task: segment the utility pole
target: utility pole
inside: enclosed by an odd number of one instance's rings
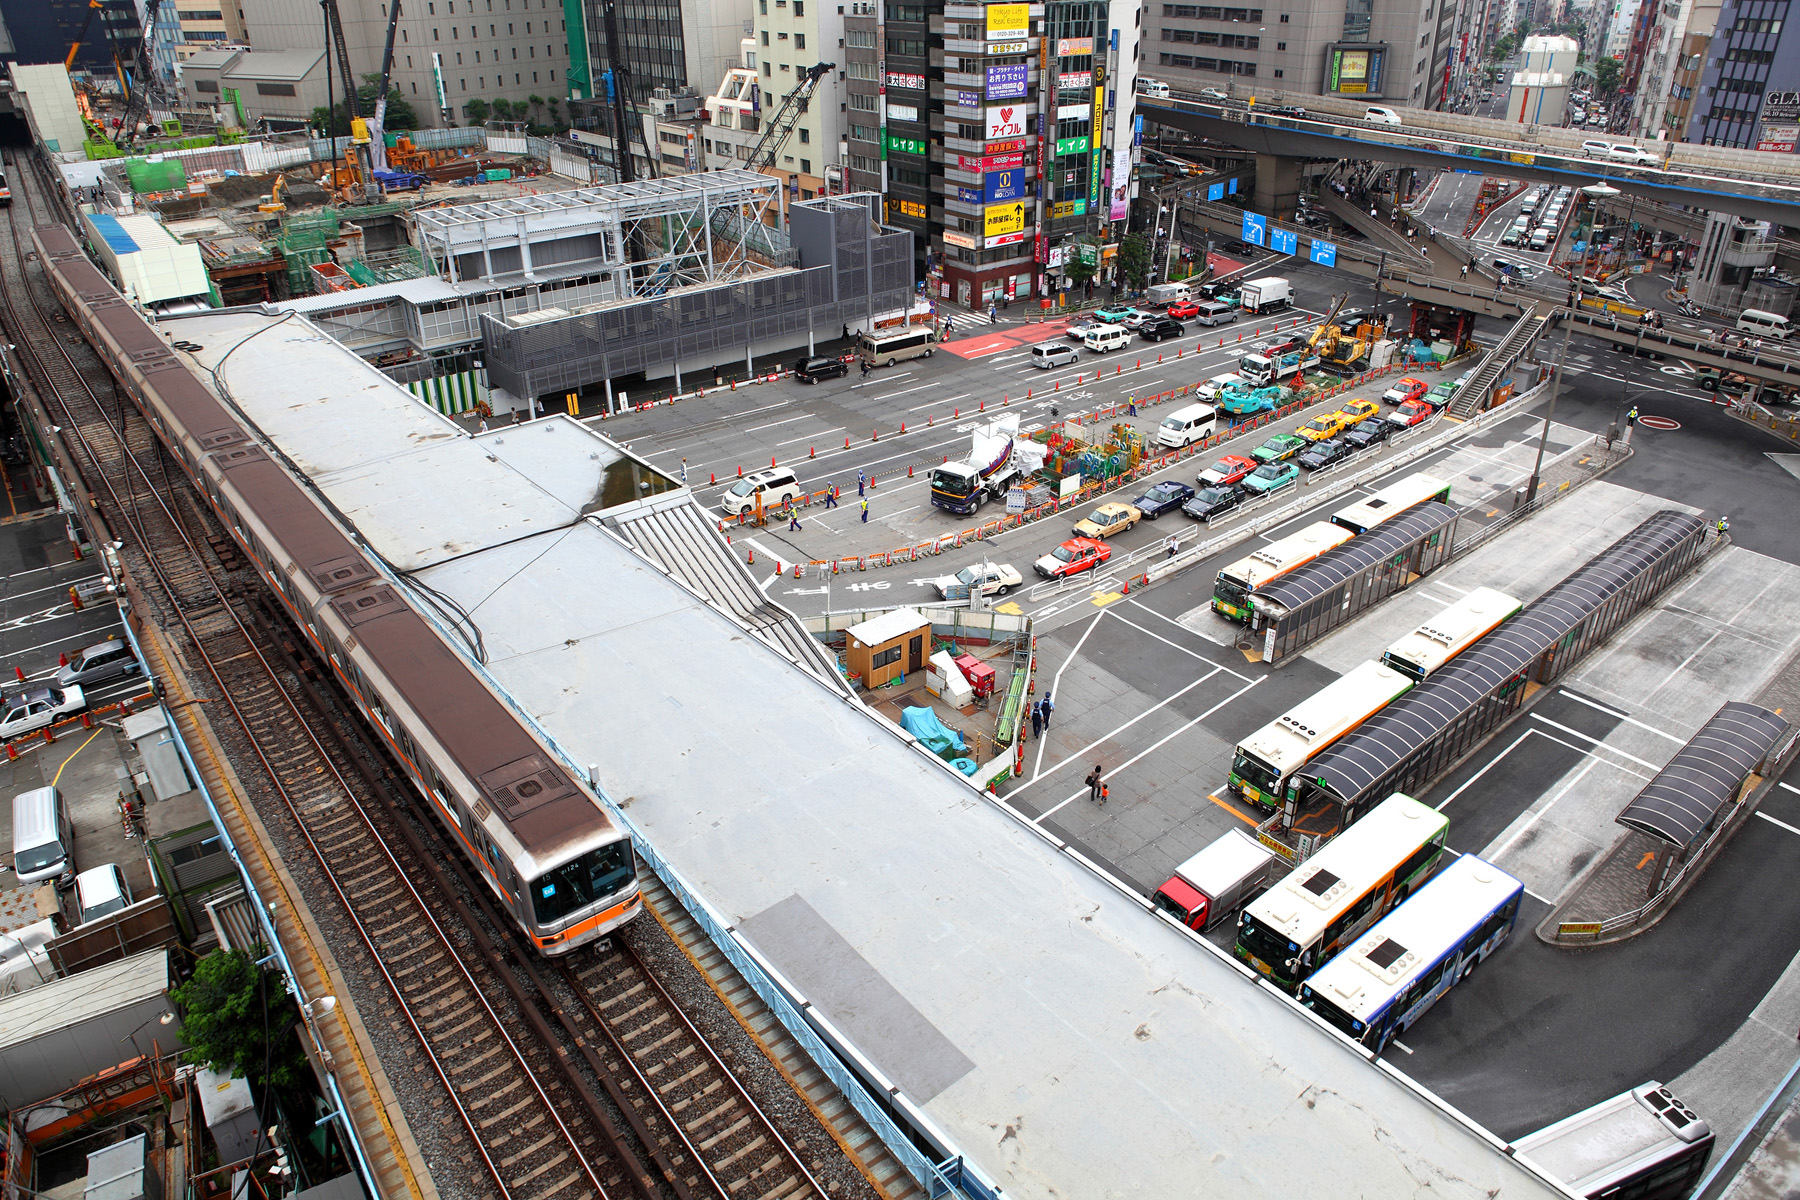
[[[1533,469],[1526,491],[1525,503],[1530,504],[1535,498],[1540,482],[1541,469],[1547,444],[1547,440],[1559,391],[1573,327],[1573,309],[1563,313],[1565,335],[1558,359],[1553,371],[1550,398],[1547,406]]]

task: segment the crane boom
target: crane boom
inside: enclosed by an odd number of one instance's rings
[[[387,167],[385,136],[385,119],[394,53],[397,24],[401,9],[401,0],[390,0],[390,11],[373,118],[369,123],[370,141],[369,151],[373,169],[386,171]]]
[[[807,69],[798,83],[783,99],[780,107],[769,120],[758,142],[749,156],[746,169],[757,171],[772,166],[806,108],[819,78],[835,68],[835,63],[820,63]]]
[[[103,0],[90,0],[84,20],[70,47],[65,60],[65,71],[72,71],[74,63],[83,42],[92,23],[96,12],[103,7]]]

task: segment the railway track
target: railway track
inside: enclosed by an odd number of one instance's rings
[[[410,785],[375,748],[341,695],[303,651],[255,577],[70,322],[39,272],[27,270],[29,225],[53,219],[46,183],[16,162],[13,177],[25,203],[9,216],[10,238],[0,249],[0,303],[9,331],[49,405],[55,408],[126,562],[195,670],[210,682],[242,734],[240,776],[267,785],[257,804],[286,816],[366,954],[364,971],[378,976],[439,1087],[468,1151],[462,1161],[481,1163],[466,1179],[437,1181],[445,1195],[496,1195],[519,1200],[760,1198],[794,1200],[845,1194],[838,1182],[826,1188],[624,937],[579,953],[556,969],[522,949],[460,858],[420,816]]]

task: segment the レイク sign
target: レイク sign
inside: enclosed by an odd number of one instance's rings
[[[986,109],[986,119],[985,140],[992,141],[997,139],[1024,137],[1025,129],[1023,106],[1015,105],[1003,105]]]

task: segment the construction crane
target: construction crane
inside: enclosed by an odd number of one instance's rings
[[[65,59],[65,71],[72,71],[78,54],[97,12],[104,8],[104,0],[90,0],[84,20],[71,45]]]
[[[155,76],[152,47],[161,0],[149,0],[144,9],[146,14],[138,49],[129,72],[130,80],[127,106],[120,119],[118,139],[127,146],[135,139],[137,118],[141,115],[148,118],[153,100],[153,94],[161,90]]]
[[[384,171],[388,169],[385,149],[385,120],[393,61],[397,24],[401,9],[400,0],[390,0],[390,11],[373,118],[368,122],[370,164],[374,171]]]
[[[621,183],[633,182],[637,174],[632,160],[630,143],[634,130],[640,144],[644,146],[645,159],[652,178],[657,175],[657,157],[651,152],[643,133],[641,121],[633,121],[630,106],[630,72],[625,62],[615,0],[603,0],[601,7],[607,55],[609,66],[603,75],[607,101],[611,109],[615,131],[615,152],[617,181]]]
[[[772,167],[802,115],[807,111],[809,101],[819,79],[835,68],[835,63],[820,63],[807,69],[798,83],[783,99],[780,107],[768,120],[761,136],[749,156],[747,169],[754,171]]]

